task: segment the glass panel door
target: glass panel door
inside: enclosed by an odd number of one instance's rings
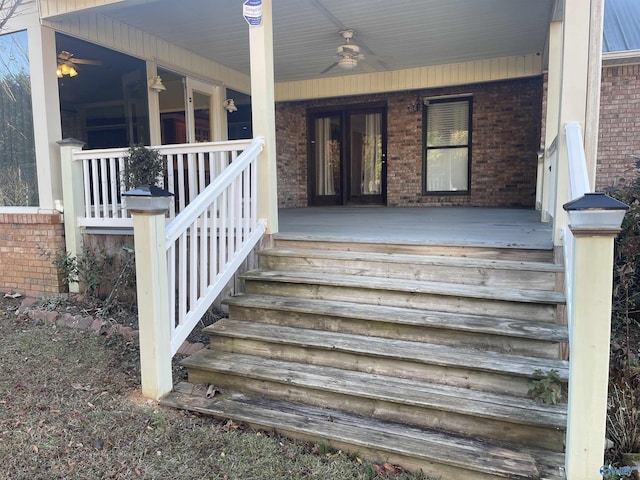
[[[213,141],[213,102],[215,87],[211,85],[188,78],[187,79],[188,122],[188,143],[205,142]]]
[[[313,173],[314,181],[313,190],[314,204],[330,204],[341,203],[342,193],[341,177],[342,163],[342,126],[341,116],[315,117],[312,142],[313,156],[315,160]]]
[[[385,204],[386,187],[385,182],[386,168],[385,111],[384,107],[373,107],[367,108],[350,106],[326,112],[311,113],[309,126],[311,143],[309,168],[310,184],[310,205],[336,205]]]
[[[161,77],[166,89],[159,96],[159,101],[161,128],[161,144],[178,144],[187,143],[187,127],[186,129],[187,108],[185,102],[185,86],[186,78],[180,75],[167,70],[158,69],[158,73]]]
[[[366,203],[372,202],[381,203],[383,188],[383,175],[384,157],[382,137],[382,113],[367,113],[365,114],[351,114],[349,119],[350,153],[350,198],[351,202]]]

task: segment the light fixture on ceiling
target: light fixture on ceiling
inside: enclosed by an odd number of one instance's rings
[[[333,64],[323,70],[321,74],[326,73],[335,67],[337,67],[345,71],[350,71],[355,69],[358,65],[358,60],[364,60],[364,55],[360,53],[360,47],[354,43],[352,41],[355,31],[350,29],[339,32],[345,43],[342,45],[336,48],[335,61]]]
[[[59,63],[56,70],[56,74],[58,78],[62,78],[63,76],[67,75],[71,77],[74,77],[78,75],[78,73],[72,64],[71,66],[66,63],[62,62],[63,63]]]
[[[226,99],[224,103],[223,107],[228,113],[232,113],[237,111],[238,110],[233,99]]]
[[[338,65],[341,69],[346,70],[352,70],[357,67],[358,63],[357,59],[349,56],[341,57],[338,61]]]
[[[166,88],[164,85],[160,76],[156,76],[152,78],[150,78],[148,83],[150,90],[155,91],[153,92],[159,93],[166,90]]]

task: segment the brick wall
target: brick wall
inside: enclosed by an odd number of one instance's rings
[[[616,185],[625,179],[631,179],[635,178],[634,164],[636,160],[631,155],[640,155],[640,65],[604,67],[602,73],[599,138],[596,181],[596,189],[601,190],[607,187]]]
[[[6,214],[0,214],[0,292],[9,293],[17,292],[30,296],[39,296],[57,293],[63,290],[63,285],[57,271],[53,266],[50,260],[43,256],[43,252],[57,253],[64,250],[64,229],[62,216],[58,214],[51,215],[39,214]]]
[[[281,207],[307,206],[307,189],[306,112],[308,108],[385,102],[387,106],[387,185],[388,189],[387,204],[391,206],[436,205],[456,205],[510,207],[533,207],[535,202],[536,169],[541,130],[542,88],[542,77],[455,87],[376,95],[281,103],[276,107],[276,121],[279,203]],[[451,195],[429,196],[422,195],[422,112],[410,112],[407,108],[416,98],[473,93],[473,135],[471,168],[471,191],[469,195]]]
[[[307,187],[306,116],[305,105],[301,103],[276,104],[277,171],[278,181],[278,202],[281,207],[307,206]]]

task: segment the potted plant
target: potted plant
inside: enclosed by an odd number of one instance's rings
[[[158,151],[154,149],[146,147],[141,144],[129,146],[128,154],[125,158],[125,167],[123,176],[125,192],[144,185],[156,185],[164,172],[164,163]]]

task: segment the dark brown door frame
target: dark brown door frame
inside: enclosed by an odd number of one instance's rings
[[[386,176],[387,164],[387,103],[373,103],[369,104],[359,104],[307,109],[307,125],[308,145],[307,149],[308,169],[308,205],[313,206],[329,205],[368,204],[386,205],[387,187]],[[381,194],[373,196],[359,195],[357,202],[353,202],[354,196],[351,191],[350,181],[350,158],[349,117],[353,115],[379,113],[381,117],[382,145],[383,154],[381,178]],[[340,194],[335,196],[322,196],[316,195],[315,146],[315,119],[329,116],[339,117],[340,121],[341,136],[340,157]]]

